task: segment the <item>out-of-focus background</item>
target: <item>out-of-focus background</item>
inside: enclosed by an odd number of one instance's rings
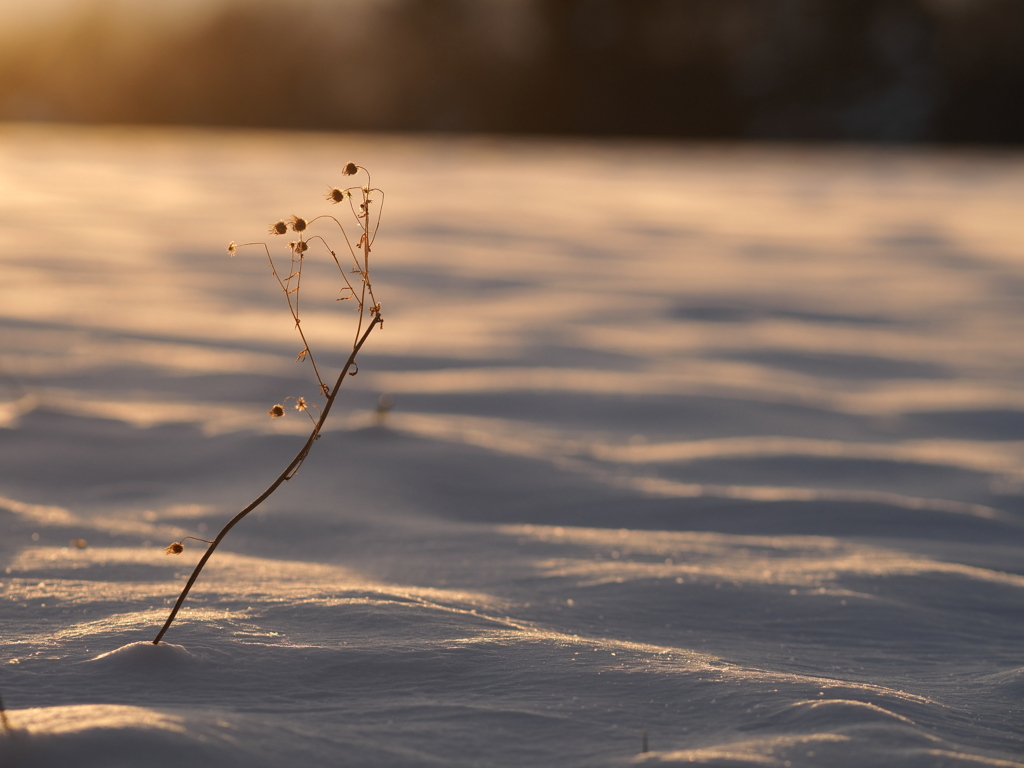
[[[1016,144],[1024,138],[1024,3],[1019,0],[30,0],[0,0],[0,120],[238,126],[326,130],[391,130],[647,136],[701,138]]]

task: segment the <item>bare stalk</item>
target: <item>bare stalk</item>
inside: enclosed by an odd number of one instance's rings
[[[292,477],[307,456],[318,437],[334,402],[346,377],[354,364],[358,353],[374,328],[382,322],[380,313],[374,313],[373,319],[356,343],[328,397],[315,426],[305,443],[290,463],[264,492],[232,518],[219,532],[195,567],[164,624],[152,642],[155,645],[159,643],[171,625],[200,573],[218,545],[232,528],[265,500],[284,482]]]

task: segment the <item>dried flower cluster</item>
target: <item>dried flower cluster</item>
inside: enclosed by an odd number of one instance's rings
[[[275,260],[266,242],[229,243],[227,250],[232,257],[243,247],[263,248],[272,273],[282,291],[302,346],[296,358],[300,363],[308,360],[323,400],[321,405],[303,397],[288,396],[267,411],[270,418],[280,418],[286,415],[285,403],[293,401],[296,410],[307,415],[313,423],[312,432],[292,461],[260,496],[231,519],[212,541],[189,536],[170,544],[164,551],[168,554],[182,554],[186,538],[201,541],[209,545],[179,596],[166,621],[152,643],[158,644],[171,625],[197,577],[219,543],[231,528],[272,494],[280,484],[294,476],[319,436],[327,416],[345,379],[358,372],[356,356],[375,327],[383,324],[380,302],[375,298],[370,273],[370,255],[380,221],[383,192],[370,184],[369,173],[362,166],[349,162],[341,169],[344,177],[366,173],[367,184],[345,187],[331,187],[325,198],[334,205],[347,203],[359,235],[352,238],[336,215],[324,214],[309,219],[295,215],[281,219],[269,226],[268,233],[276,237],[292,232],[297,238],[287,243],[288,270],[279,269],[284,259]],[[307,258],[324,257],[337,268],[339,301],[352,301],[355,306],[355,331],[350,354],[341,365],[333,386],[329,386],[307,340],[301,323],[300,304],[303,270]],[[329,243],[328,238],[340,237],[344,243],[341,258]]]

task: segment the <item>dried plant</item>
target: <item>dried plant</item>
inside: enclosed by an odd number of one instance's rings
[[[233,257],[240,248],[255,247],[265,250],[271,271],[281,289],[302,344],[297,360],[309,362],[324,401],[321,405],[293,395],[271,407],[268,413],[271,418],[283,417],[286,412],[284,404],[293,400],[295,409],[306,414],[313,424],[311,433],[294,458],[262,494],[228,521],[212,541],[188,536],[166,547],[167,554],[181,554],[186,538],[208,543],[206,551],[195,567],[164,624],[152,642],[158,644],[167,632],[203,568],[217,547],[231,529],[272,494],[280,485],[294,476],[319,437],[329,413],[346,378],[358,372],[357,355],[374,329],[382,324],[381,307],[374,294],[370,271],[370,253],[379,225],[384,192],[371,186],[369,173],[361,166],[349,162],[342,171],[346,177],[366,173],[366,185],[331,188],[325,197],[331,204],[347,206],[360,234],[353,242],[338,217],[327,214],[308,219],[297,216],[279,220],[269,227],[269,233],[274,237],[293,233],[296,239],[288,243],[288,272],[282,273],[266,242],[230,243],[227,250]],[[302,325],[300,313],[303,266],[306,260],[321,254],[336,266],[340,285],[337,301],[354,301],[356,310],[355,330],[351,350],[331,387],[324,378],[324,370],[314,357]],[[315,225],[328,230],[329,237],[343,237],[345,248],[341,259],[325,236],[310,229]]]

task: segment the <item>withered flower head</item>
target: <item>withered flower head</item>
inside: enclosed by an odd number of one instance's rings
[[[176,555],[181,554],[184,550],[184,545],[180,542],[174,542],[165,548],[165,553],[169,555],[172,554]]]
[[[345,198],[345,192],[338,188],[332,188],[326,196],[327,200],[333,203],[337,203],[342,202]]]
[[[269,233],[279,235],[286,234],[288,227],[285,221],[278,221],[269,228]]]
[[[267,412],[272,418],[279,418],[285,416],[285,411],[284,407],[280,404],[276,404]]]
[[[343,171],[343,175],[349,176],[354,175],[358,172],[358,167],[355,163],[349,162],[344,167]]]
[[[305,397],[297,397],[295,405],[295,409],[299,411],[307,411],[308,405],[304,398]]]
[[[237,251],[237,247],[234,241],[232,241],[228,244],[227,249],[228,253],[233,257]]]
[[[302,232],[307,228],[307,224],[306,220],[300,217],[294,215],[290,218],[289,222],[292,228],[296,232]]]

